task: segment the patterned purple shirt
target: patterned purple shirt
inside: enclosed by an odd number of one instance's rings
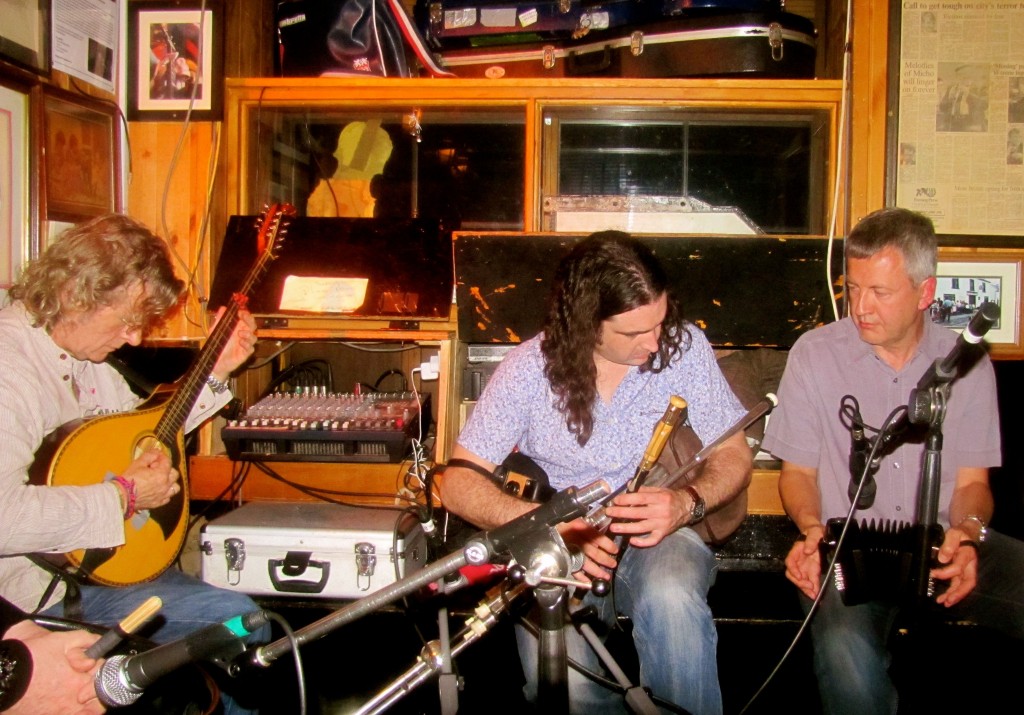
[[[554,395],[543,372],[543,357],[540,350],[541,334],[512,350],[492,376],[457,441],[462,447],[484,459],[499,465],[515,446],[542,466],[556,490],[605,478],[615,489],[631,478],[656,425],[674,394],[687,400],[690,423],[705,444],[713,440],[746,413],[731,390],[717,364],[709,342],[699,329],[691,325],[692,345],[659,374],[631,368],[608,404],[599,399],[594,411],[594,430],[588,443],[581,448],[567,428],[564,415],[556,409]]]

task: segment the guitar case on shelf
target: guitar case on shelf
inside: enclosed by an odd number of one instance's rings
[[[811,20],[791,13],[737,13],[680,17],[605,31],[592,31],[577,39],[443,51],[440,55],[442,66],[460,77],[484,77],[494,79],[509,77],[550,78],[575,77],[665,78],[702,77],[813,78],[816,54],[816,31]]]
[[[784,0],[536,0],[417,0],[414,9],[414,17],[422,34],[432,48],[444,50],[466,49],[494,44],[507,44],[583,37],[593,31],[605,31],[677,16],[693,17],[731,12],[770,12],[783,10]]]

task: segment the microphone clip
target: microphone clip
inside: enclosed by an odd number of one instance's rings
[[[848,496],[852,503],[856,499],[857,509],[869,509],[873,504],[877,489],[874,477],[878,471],[880,464],[880,458],[869,459],[874,448],[871,442],[865,435],[863,427],[856,425],[851,428],[851,449],[849,459],[849,467],[851,478],[848,489]]]

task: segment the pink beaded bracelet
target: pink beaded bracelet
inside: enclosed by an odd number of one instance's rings
[[[123,488],[126,496],[126,503],[124,515],[124,520],[129,520],[135,513],[135,508],[137,496],[135,481],[117,475],[112,480]]]

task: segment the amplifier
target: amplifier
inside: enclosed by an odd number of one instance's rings
[[[517,346],[513,344],[472,344],[467,347],[467,363],[462,372],[462,391],[461,396],[463,400],[476,401],[479,397],[494,371],[507,354]]]
[[[354,394],[331,393],[315,390],[299,393],[273,393],[254,404],[241,417],[229,421],[222,429],[221,435],[229,457],[234,460],[265,461],[369,462],[399,463],[409,454],[412,438],[420,433],[421,422],[424,435],[430,425],[430,395],[424,395],[422,412],[413,392]]]
[[[500,363],[509,352],[516,347],[514,344],[472,344],[467,347],[467,361],[470,363]]]

